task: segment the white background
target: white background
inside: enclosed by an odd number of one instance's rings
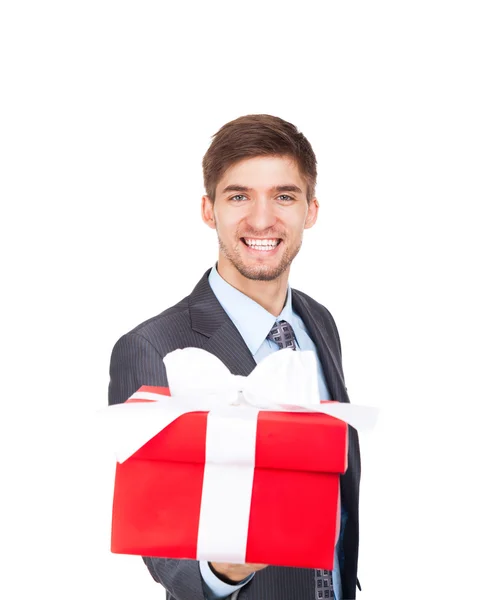
[[[138,557],[109,554],[113,462],[96,434],[95,413],[106,404],[111,347],[123,333],[184,297],[216,259],[216,235],[200,222],[201,160],[213,134],[227,121],[248,113],[272,113],[295,123],[310,140],[319,160],[320,221],[307,235],[289,281],[329,307],[340,329],[347,382],[353,402],[381,406],[381,420],[373,435],[362,439],[361,536],[359,576],[364,600],[408,599],[412,582],[415,598],[479,598],[483,589],[483,445],[481,441],[484,391],[483,222],[485,146],[484,21],[481,2],[184,2],[10,2],[0,8],[2,321],[1,516],[2,571],[0,589],[2,598],[163,598],[163,594]]]

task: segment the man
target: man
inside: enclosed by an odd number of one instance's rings
[[[202,162],[206,192],[202,199],[202,219],[218,233],[219,253],[217,265],[205,274],[189,296],[159,315],[141,324],[116,342],[111,359],[109,395],[110,404],[123,402],[142,385],[168,386],[162,357],[177,348],[198,347],[217,355],[234,374],[247,376],[265,356],[286,346],[298,350],[313,350],[317,355],[320,398],[349,402],[342,371],[340,342],[333,318],[326,309],[308,296],[288,286],[290,265],[301,247],[303,231],[316,223],[319,206],[314,194],[317,173],[315,156],[307,139],[290,123],[269,115],[248,115],[226,124],[216,134]],[[353,599],[356,594],[358,546],[358,503],[360,472],[360,455],[356,431],[349,426],[349,466],[341,481],[341,523],[333,572],[261,565],[239,565],[144,557],[145,562],[153,577],[166,588],[169,600],[218,600],[229,597],[241,600],[310,600],[322,598]],[[231,503],[231,491],[227,489],[227,502]]]

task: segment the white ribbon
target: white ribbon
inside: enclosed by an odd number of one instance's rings
[[[238,418],[216,416],[209,412],[207,421],[206,450],[197,544],[197,559],[202,560],[239,563],[246,563],[246,551],[253,485],[258,411],[243,409]]]

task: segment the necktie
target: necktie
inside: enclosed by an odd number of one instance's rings
[[[289,323],[283,320],[279,321],[276,321],[269,333],[267,337],[278,345],[280,349],[288,348],[293,350],[297,350],[296,342],[296,338],[293,329]]]
[[[273,327],[267,337],[278,345],[280,349],[289,348],[293,350],[297,350],[296,339],[292,326],[287,322],[282,320],[276,321]],[[328,570],[317,569],[315,572],[315,600],[334,599],[334,591],[332,577],[332,572]]]
[[[332,578],[332,572],[328,570],[324,570],[316,569],[315,572],[315,596],[316,600],[329,599],[334,599],[334,592]]]

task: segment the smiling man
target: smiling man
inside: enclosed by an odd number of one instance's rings
[[[290,123],[271,115],[248,115],[226,124],[216,134],[202,162],[206,192],[202,199],[202,218],[207,225],[216,230],[219,242],[219,254],[216,266],[206,272],[191,294],[176,305],[140,325],[121,338],[114,347],[111,359],[109,397],[110,404],[123,402],[142,385],[168,386],[163,357],[177,348],[198,347],[215,354],[234,374],[247,376],[261,359],[283,347],[316,352],[320,398],[349,402],[342,372],[340,342],[334,320],[326,308],[288,285],[290,267],[301,246],[304,230],[313,226],[317,219],[319,207],[315,194],[317,172],[315,155],[307,139]],[[213,563],[144,557],[153,578],[166,588],[168,600],[219,600],[225,598],[244,600],[285,600],[354,599],[357,585],[358,530],[358,504],[360,473],[360,457],[357,433],[349,426],[348,470],[341,478],[341,507],[340,532],[335,551],[334,571],[329,571],[247,564]],[[227,502],[231,504],[231,490],[227,488]]]

